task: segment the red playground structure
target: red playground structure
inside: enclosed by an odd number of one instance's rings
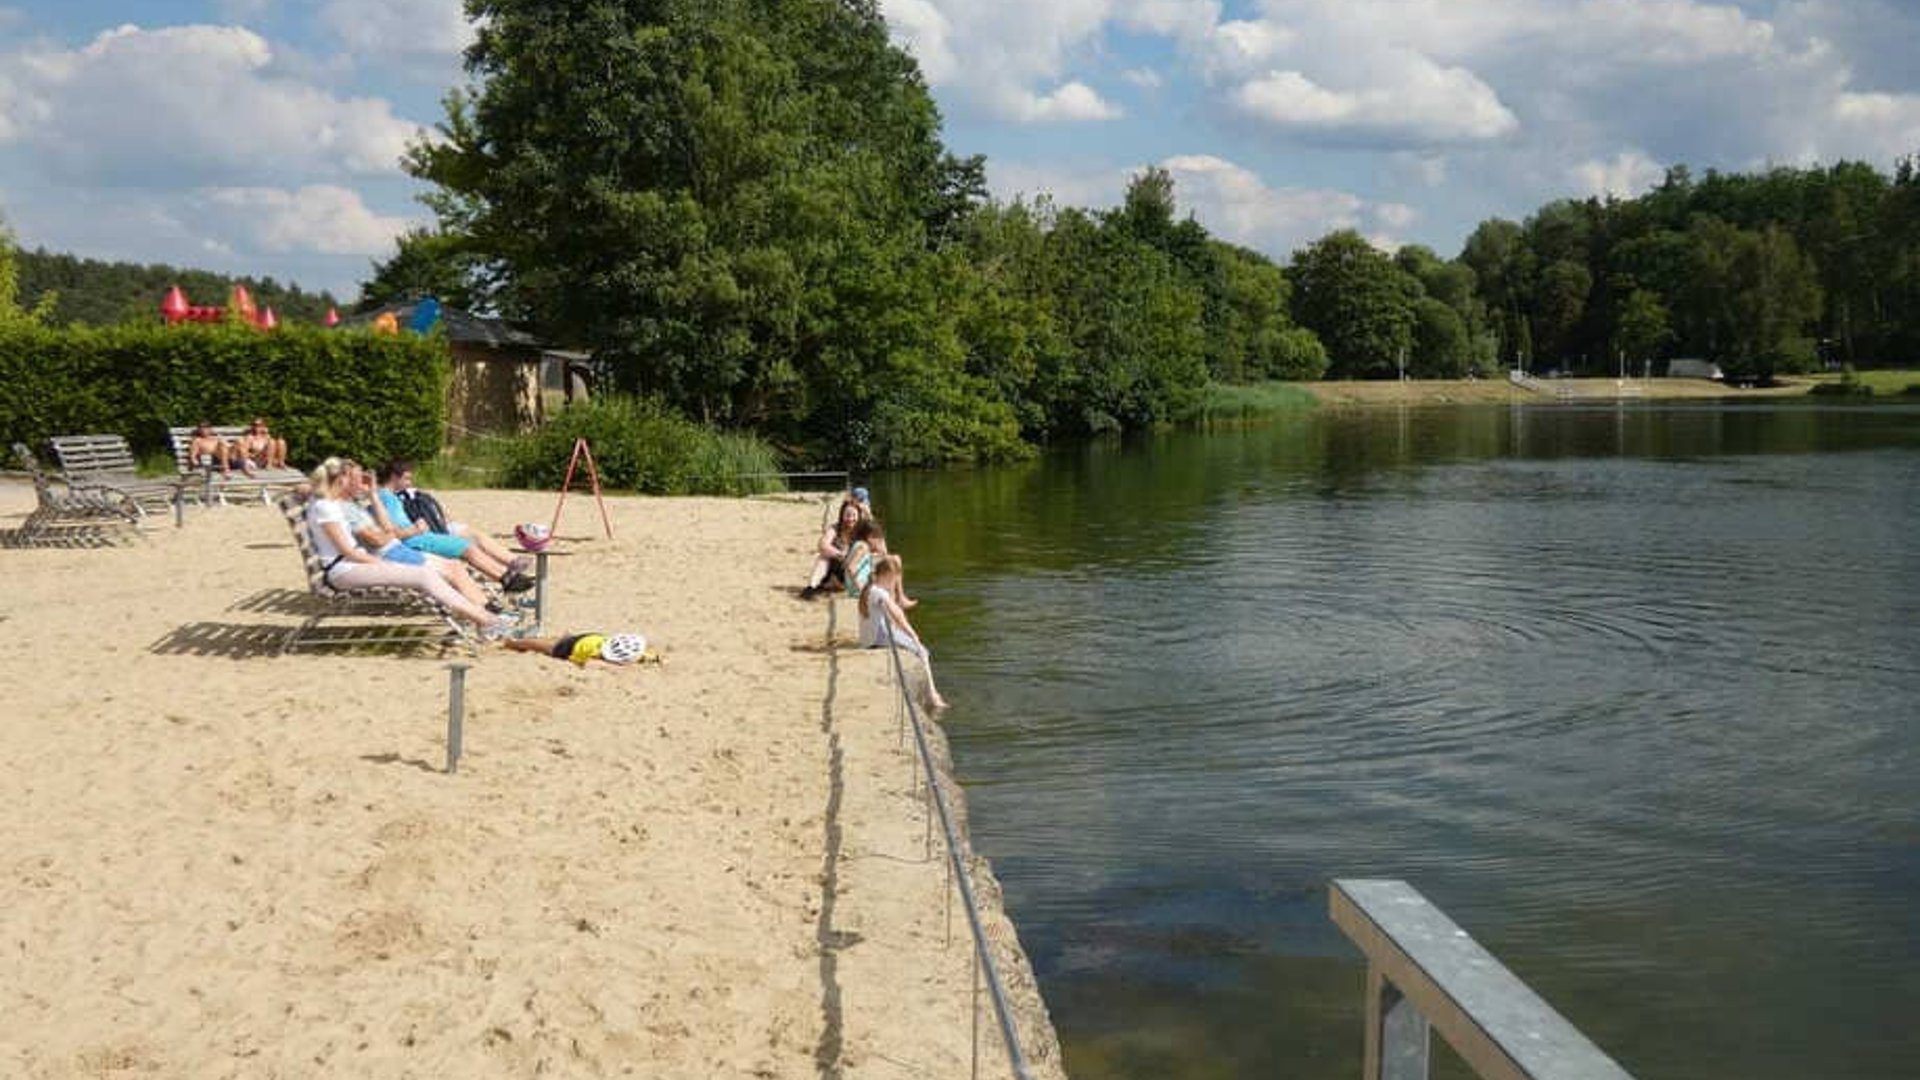
[[[257,307],[245,285],[234,285],[228,306],[198,306],[190,304],[182,289],[175,284],[167,293],[160,306],[160,313],[168,326],[184,322],[217,323],[227,320],[230,309],[240,320],[266,330],[275,329],[279,323],[278,317],[270,306]],[[329,308],[325,323],[329,328],[341,322],[337,310]]]

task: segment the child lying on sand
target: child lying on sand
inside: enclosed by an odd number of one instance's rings
[[[611,635],[584,633],[552,638],[507,638],[503,643],[511,650],[543,653],[554,658],[568,660],[581,667],[596,659],[608,664],[622,666],[637,663],[661,663],[663,658],[649,646],[644,636],[636,633],[620,633]]]

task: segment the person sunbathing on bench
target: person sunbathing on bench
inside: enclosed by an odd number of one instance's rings
[[[267,469],[287,469],[287,445],[285,440],[271,434],[264,418],[255,417],[246,431],[234,443],[241,457]]]
[[[350,528],[358,466],[339,458],[328,458],[311,474],[312,496],[306,510],[307,525],[315,551],[324,566],[325,581],[334,588],[347,590],[378,586],[398,587],[422,592],[460,618],[476,626],[489,641],[506,637],[516,623],[512,616],[491,614],[483,605],[474,603],[438,572],[428,567],[387,561],[357,545]]]
[[[351,531],[361,546],[387,561],[410,565],[423,565],[441,575],[470,601],[494,611],[501,610],[498,604],[490,603],[487,595],[461,562],[406,547],[370,492],[374,491],[373,474],[362,466],[354,465],[355,475],[352,486],[353,500],[349,510]]]
[[[461,523],[449,522],[445,531],[436,531],[428,520],[416,520],[407,507],[406,494],[413,491],[413,464],[404,460],[393,460],[378,469],[379,487],[375,490],[381,508],[398,537],[408,548],[449,559],[461,560],[487,577],[500,583],[504,591],[514,593],[532,588],[535,582],[526,572],[532,561],[526,556],[512,557],[496,540]]]
[[[223,476],[231,475],[232,466],[238,462],[246,472],[246,460],[238,453],[238,448],[215,434],[210,424],[203,420],[196,427],[188,448],[189,461],[197,467],[209,471],[217,464]]]

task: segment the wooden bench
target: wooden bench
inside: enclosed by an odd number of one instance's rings
[[[60,468],[62,481],[74,492],[94,490],[125,497],[142,517],[153,509],[172,507],[181,493],[180,481],[138,476],[136,461],[126,440],[118,434],[54,436],[49,442]]]
[[[198,426],[169,427],[169,435],[181,482],[205,504],[226,503],[229,493],[244,493],[270,505],[274,493],[289,491],[308,481],[307,475],[295,469],[255,467],[250,475],[237,468],[223,474],[215,467],[192,460],[190,448]],[[212,426],[211,432],[225,443],[234,443],[247,429],[243,426]]]

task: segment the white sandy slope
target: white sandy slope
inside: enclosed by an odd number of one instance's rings
[[[882,654],[828,646],[850,631],[851,605],[795,599],[822,513],[815,500],[608,499],[615,539],[606,539],[590,498],[567,502],[549,590],[548,631],[642,630],[666,653],[666,665],[621,670],[488,649],[467,674],[466,752],[456,776],[443,775],[449,660],[430,647],[401,655],[276,654],[304,581],[283,520],[263,506],[192,510],[183,529],[156,520],[134,544],[92,550],[0,549],[0,805],[0,1075],[15,1077],[967,1076],[972,1057],[972,957],[957,909],[949,943],[941,846],[923,850],[926,827]],[[1000,964],[1015,987],[1037,1076],[1061,1076],[1057,1045],[989,873],[980,869]],[[453,512],[504,534],[514,521],[549,519],[552,495],[454,491]],[[31,489],[0,484],[0,531],[17,525],[31,504]],[[983,1075],[1006,1075],[990,1015],[981,1016]]]

